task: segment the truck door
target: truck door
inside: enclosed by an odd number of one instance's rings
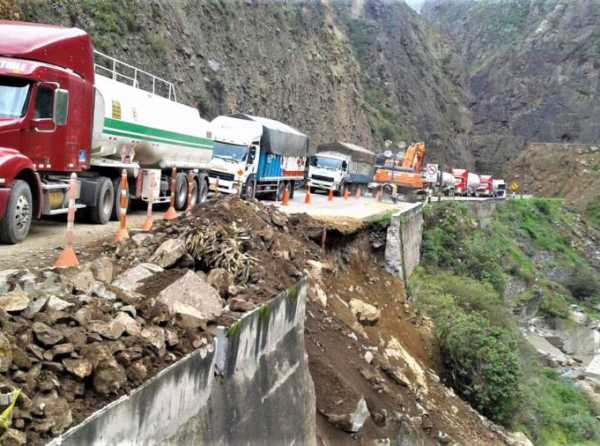
[[[57,161],[61,159],[61,137],[62,129],[56,125],[54,118],[54,100],[55,94],[58,84],[50,83],[38,83],[35,87],[33,96],[33,100],[29,112],[29,124],[25,130],[24,135],[23,151],[30,157],[38,170],[58,170],[63,166],[57,166]]]
[[[257,146],[251,145],[248,151],[246,171],[247,173],[246,177],[257,172],[257,169],[259,153]]]

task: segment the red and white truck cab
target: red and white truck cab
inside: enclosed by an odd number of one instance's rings
[[[133,179],[127,192],[130,198],[168,201],[169,175],[173,166],[179,170],[177,178],[177,208],[185,207],[188,187],[192,187],[194,200],[205,199],[208,188],[207,166],[212,156],[212,141],[207,138],[208,122],[202,119],[196,109],[176,102],[174,86],[169,82],[117,60],[96,52],[97,56],[109,60],[104,66],[94,63],[94,52],[89,34],[79,29],[0,20],[0,242],[15,243],[25,239],[33,219],[67,212],[68,178],[73,171],[79,174],[76,207],[86,209],[87,217],[94,222],[103,223],[118,216],[119,175],[124,168]],[[150,192],[144,182],[147,177],[159,186]]]

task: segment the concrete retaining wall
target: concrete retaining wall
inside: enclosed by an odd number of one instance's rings
[[[386,270],[404,280],[404,272],[408,278],[419,264],[423,230],[423,224],[422,205],[418,205],[406,211],[395,214],[391,217],[391,221],[387,231],[385,255],[385,260]]]
[[[304,347],[304,320],[307,285],[303,280],[295,287],[280,295],[264,306],[250,313],[228,330],[220,328],[214,344],[191,353],[163,371],[130,394],[110,404],[50,443],[50,445],[78,446],[83,444],[106,445],[185,445],[189,444],[240,445],[276,444],[281,445],[316,445],[315,396]]]

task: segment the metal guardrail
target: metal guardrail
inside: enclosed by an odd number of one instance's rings
[[[172,100],[177,102],[175,87],[173,83],[134,66],[121,61],[113,57],[96,50],[94,50],[95,60],[94,67],[95,73],[109,77],[117,81],[123,82],[132,86]]]

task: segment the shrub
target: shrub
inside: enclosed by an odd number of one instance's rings
[[[566,286],[575,298],[585,300],[583,299],[588,299],[600,294],[600,281],[598,278],[598,274],[590,268],[588,268],[581,266],[577,266],[572,273],[567,281]]]
[[[482,413],[494,421],[507,424],[511,420],[515,409],[519,406],[521,397],[520,380],[521,373],[516,339],[509,330],[492,327],[484,318],[475,314],[447,313],[436,320],[436,332],[444,362],[449,372],[455,389]]]

